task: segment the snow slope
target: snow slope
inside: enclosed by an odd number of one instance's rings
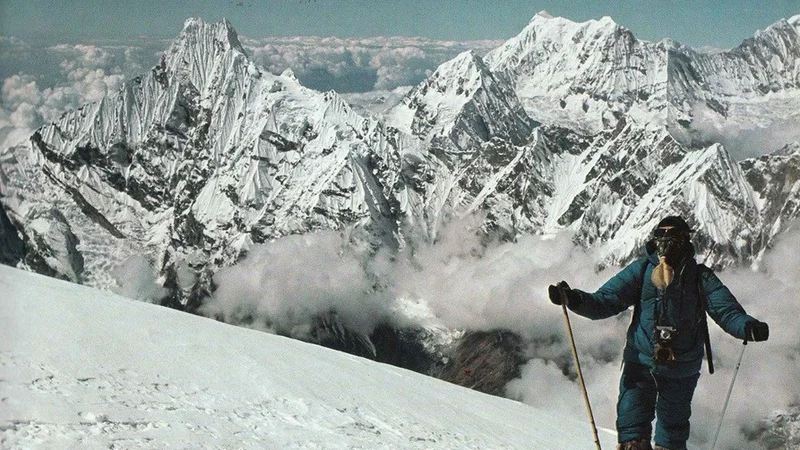
[[[0,379],[0,447],[5,448],[189,448],[330,449],[377,448],[476,449],[587,449],[593,446],[589,425],[582,421],[543,412],[510,400],[486,395],[412,372],[278,336],[239,328],[0,265],[0,366],[3,370]],[[603,447],[612,449],[616,440],[612,432],[600,431]]]

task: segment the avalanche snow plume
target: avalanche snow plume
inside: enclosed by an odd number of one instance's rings
[[[203,308],[204,313],[235,323],[245,323],[253,327],[304,338],[314,319],[329,312],[335,312],[349,330],[364,334],[371,332],[378,323],[388,315],[389,309],[386,295],[372,288],[373,281],[364,269],[363,258],[355,249],[348,248],[340,233],[330,231],[287,237],[254,247],[243,261],[234,266],[222,269],[216,274],[214,280],[218,286],[212,298]]]

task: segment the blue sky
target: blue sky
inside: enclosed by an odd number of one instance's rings
[[[241,35],[253,37],[298,35],[352,37],[393,36],[418,36],[451,40],[506,39],[520,32],[536,12],[545,9],[555,15],[581,21],[608,15],[642,39],[657,40],[668,37],[691,46],[731,47],[777,20],[800,13],[800,0],[494,0],[184,0],[95,1],[83,0],[0,0],[0,35],[20,37],[29,41],[70,42],[102,38],[142,35],[169,38],[178,34],[186,17],[201,17],[209,21],[228,18]]]

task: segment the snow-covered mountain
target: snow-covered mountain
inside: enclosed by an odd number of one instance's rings
[[[629,116],[638,122],[668,126],[677,138],[686,143],[697,143],[689,130],[696,110],[701,107],[712,111],[722,118],[735,118],[754,114],[762,119],[774,119],[771,113],[772,105],[788,96],[796,106],[800,80],[800,15],[777,22],[731,50],[715,53],[703,53],[668,39],[655,43],[639,40],[628,30],[608,17],[577,23],[542,12],[537,14],[521,33],[487,55],[486,63],[493,72],[504,74],[514,81],[517,94],[530,115],[543,123],[563,126],[592,135],[611,126],[622,116]],[[791,116],[800,121],[796,107]]]
[[[667,57],[664,45],[637,40],[631,32],[607,17],[582,23],[576,23],[564,18],[554,17],[543,11],[537,14],[520,34],[488,54],[485,59],[488,67],[494,72],[506,74],[514,83],[515,90],[529,114],[547,124],[554,124],[587,133],[595,133],[614,125],[618,116],[625,113],[635,104],[644,103],[647,110],[655,114],[663,114],[667,99]]]
[[[784,122],[800,128],[800,16],[780,21],[728,52],[705,54],[668,40],[656,43],[637,40],[632,33],[608,18],[579,23],[541,13],[537,14],[524,31],[485,56],[486,77],[510,82],[516,95],[504,94],[512,107],[493,113],[493,117],[508,117],[519,102],[531,118],[548,126],[536,128],[526,145],[516,146],[518,158],[499,175],[485,181],[476,197],[491,217],[502,217],[511,236],[521,233],[553,233],[565,228],[575,229],[579,244],[599,249],[600,259],[607,263],[622,263],[637,253],[660,216],[667,210],[687,216],[699,231],[696,238],[706,263],[715,266],[755,262],[777,233],[798,217],[797,141],[771,142],[759,153],[775,152],[757,160],[736,161],[693,122],[693,114],[701,114],[704,126],[716,115],[729,126],[744,128]],[[452,116],[453,104],[425,94],[429,85],[445,85],[435,73],[388,113],[388,122],[403,129],[410,105],[416,107],[416,118],[427,118],[442,129],[455,125],[455,119],[442,124],[444,111]],[[439,69],[452,73],[449,80],[467,80],[473,69],[456,70],[464,55]],[[776,172],[753,169],[767,165]]]
[[[85,287],[0,265],[0,287],[5,295],[0,303],[0,361],[4,370],[0,385],[0,444],[5,449],[130,448],[216,448],[337,449],[360,448],[389,449],[584,449],[592,446],[592,433],[585,419],[563,416],[471,390],[413,372],[273,335],[247,330],[137,302]],[[605,448],[613,448],[615,433],[601,429],[598,433]]]
[[[276,77],[248,61],[228,21],[212,24],[188,19],[184,30],[152,71],[125,84],[116,95],[66,113],[59,121],[45,126],[33,135],[30,148],[12,150],[3,156],[4,205],[31,251],[25,259],[48,250],[36,247],[63,247],[72,240],[70,226],[42,233],[27,225],[53,209],[64,215],[65,226],[71,224],[84,247],[85,267],[71,259],[65,262],[71,269],[57,271],[69,279],[108,286],[108,267],[131,254],[146,251],[162,271],[183,263],[199,271],[209,263],[215,267],[233,262],[250,243],[286,234],[334,228],[367,219],[388,234],[381,237],[391,241],[393,223],[384,223],[389,207],[370,166],[373,159],[388,160],[398,145],[379,122],[357,116],[335,93],[321,93],[303,88],[289,72]]]
[[[426,80],[406,95],[401,104],[393,108],[387,122],[404,132],[421,138],[434,147],[450,144],[466,152],[493,138],[498,138],[516,145],[523,145],[529,138],[535,124],[523,110],[509,80],[490,71],[481,58],[472,51],[468,51],[443,64]]]
[[[796,93],[797,18],[781,21],[729,53],[695,56],[694,65],[736,67],[726,72],[709,69],[718,81],[687,84],[669,75],[673,57],[659,49],[665,45],[639,41],[609,18],[578,24],[539,13],[522,33],[482,59],[468,51],[442,66],[387,113],[386,119],[359,116],[335,93],[321,93],[302,87],[290,72],[274,76],[248,60],[230,23],[190,20],[153,70],[125,84],[117,94],[63,115],[61,119],[36,131],[27,147],[13,148],[2,155],[3,205],[27,249],[24,259],[30,268],[99,286],[111,286],[110,270],[132,254],[147,253],[174,293],[172,303],[200,302],[216,268],[234,263],[250,245],[280,236],[356,225],[374,246],[401,247],[413,239],[434,240],[443,222],[477,211],[486,214],[486,229],[506,238],[574,229],[581,244],[599,249],[603,263],[623,262],[635,254],[658,217],[669,211],[684,213],[695,225],[708,262],[718,265],[753,261],[784,226],[798,216],[797,145],[757,161],[734,162],[719,145],[691,147],[675,138],[667,123],[641,120],[643,111],[657,115],[687,101],[673,94],[673,84],[706,101],[708,92],[732,97],[765,96],[758,84]],[[724,72],[738,76],[751,69],[750,84],[722,82]],[[202,281],[182,286],[177,274],[183,266]],[[763,59],[767,48],[776,55],[767,65],[746,69]],[[567,116],[549,117],[545,111],[567,112]],[[584,102],[601,100],[601,110]],[[579,97],[585,106],[569,106]],[[753,168],[772,167],[768,174]]]

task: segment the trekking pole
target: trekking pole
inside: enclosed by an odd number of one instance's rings
[[[563,290],[560,291],[562,303],[561,303],[573,357],[575,361],[577,372],[589,418],[592,429],[594,441],[598,450],[602,450],[599,439],[585,383],[583,377],[575,342],[571,326],[567,309],[567,299]]]
[[[717,442],[722,426],[724,417],[727,409],[734,385],[743,357],[745,348],[746,349],[747,341],[746,338],[743,342],[743,346],[736,366],[723,407],[718,427],[715,434],[712,447],[712,450],[716,449]]]

